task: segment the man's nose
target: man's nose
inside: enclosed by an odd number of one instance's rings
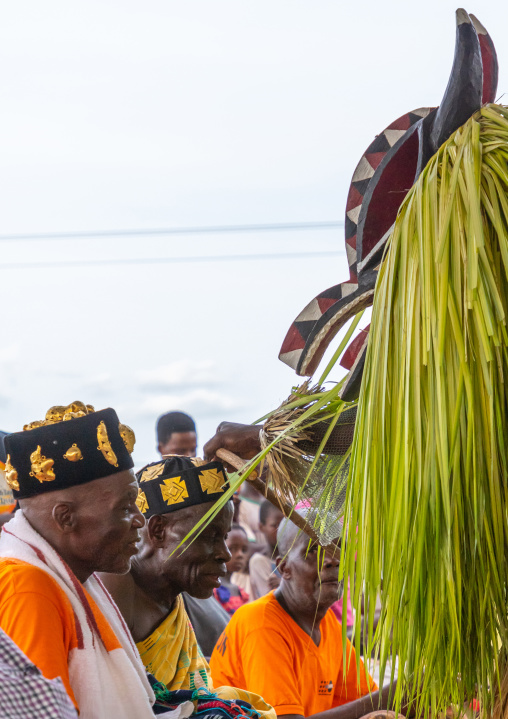
[[[146,521],[145,517],[143,516],[136,504],[136,511],[134,512],[132,525],[137,528],[141,528],[145,525]]]
[[[340,550],[337,548],[333,550],[329,550],[325,552],[324,562],[324,566],[328,568],[333,567],[338,567],[340,563]]]
[[[229,562],[232,557],[232,555],[225,541],[224,540],[219,543],[218,548],[216,554],[216,559],[225,563]]]

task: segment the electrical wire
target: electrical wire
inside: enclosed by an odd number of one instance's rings
[[[325,221],[323,222],[310,222],[288,223],[258,224],[208,226],[142,229],[132,229],[80,231],[73,231],[61,233],[33,233],[0,235],[0,241],[39,240],[45,240],[82,239],[98,237],[108,238],[132,236],[144,236],[191,234],[234,233],[303,230],[321,230],[343,228],[345,223],[341,221]]]
[[[331,251],[251,254],[217,255],[203,256],[136,258],[67,260],[46,262],[26,262],[0,263],[0,272],[24,269],[53,269],[75,267],[93,267],[127,265],[172,264],[221,262],[278,260],[287,259],[299,259],[323,257],[338,257],[346,253],[342,250]]]

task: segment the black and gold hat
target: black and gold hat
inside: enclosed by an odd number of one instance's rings
[[[218,461],[206,463],[196,458],[173,455],[164,460],[149,464],[136,474],[139,484],[139,492],[137,502],[138,507],[147,519],[155,514],[164,514],[176,511],[186,507],[216,501],[229,487],[228,480],[222,464]]]
[[[24,427],[23,431],[7,435],[4,440],[6,454],[5,478],[12,490],[15,499],[21,499],[90,482],[132,468],[133,464],[131,456],[135,441],[134,433],[129,427],[121,424],[115,411],[110,408],[95,412],[94,408],[81,402],[75,402],[65,407],[53,407],[47,412],[44,420],[32,422]]]

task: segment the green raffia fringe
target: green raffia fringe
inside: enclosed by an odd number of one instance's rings
[[[422,706],[432,706],[434,712],[478,695],[487,714],[505,670],[508,645],[508,424],[508,331],[508,108],[490,104],[477,113],[444,144],[428,164],[401,207],[377,280],[368,350],[356,422],[346,514],[349,540],[345,554],[346,573],[350,576],[356,615],[356,639],[359,643],[361,592],[370,597],[368,626],[372,627],[375,594],[382,598],[382,616],[376,636],[368,628],[369,642],[379,650],[382,668],[390,653],[397,654],[399,662],[398,700],[408,690]]]

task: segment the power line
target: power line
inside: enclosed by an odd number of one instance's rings
[[[291,259],[299,259],[323,257],[336,257],[346,254],[343,250],[335,251],[281,253],[247,254],[178,257],[141,258],[131,258],[88,260],[69,260],[50,262],[34,262],[0,263],[0,270],[4,272],[8,270],[61,268],[76,267],[89,267],[129,265],[170,264],[199,263],[238,261],[257,261]]]
[[[117,237],[151,235],[205,234],[218,233],[232,233],[278,231],[305,230],[309,229],[316,230],[344,228],[344,221],[326,221],[319,222],[282,223],[262,224],[228,225],[144,229],[125,229],[100,231],[98,230],[77,232],[73,231],[62,233],[37,233],[0,235],[0,241],[64,239],[74,238],[79,239],[98,237]]]

